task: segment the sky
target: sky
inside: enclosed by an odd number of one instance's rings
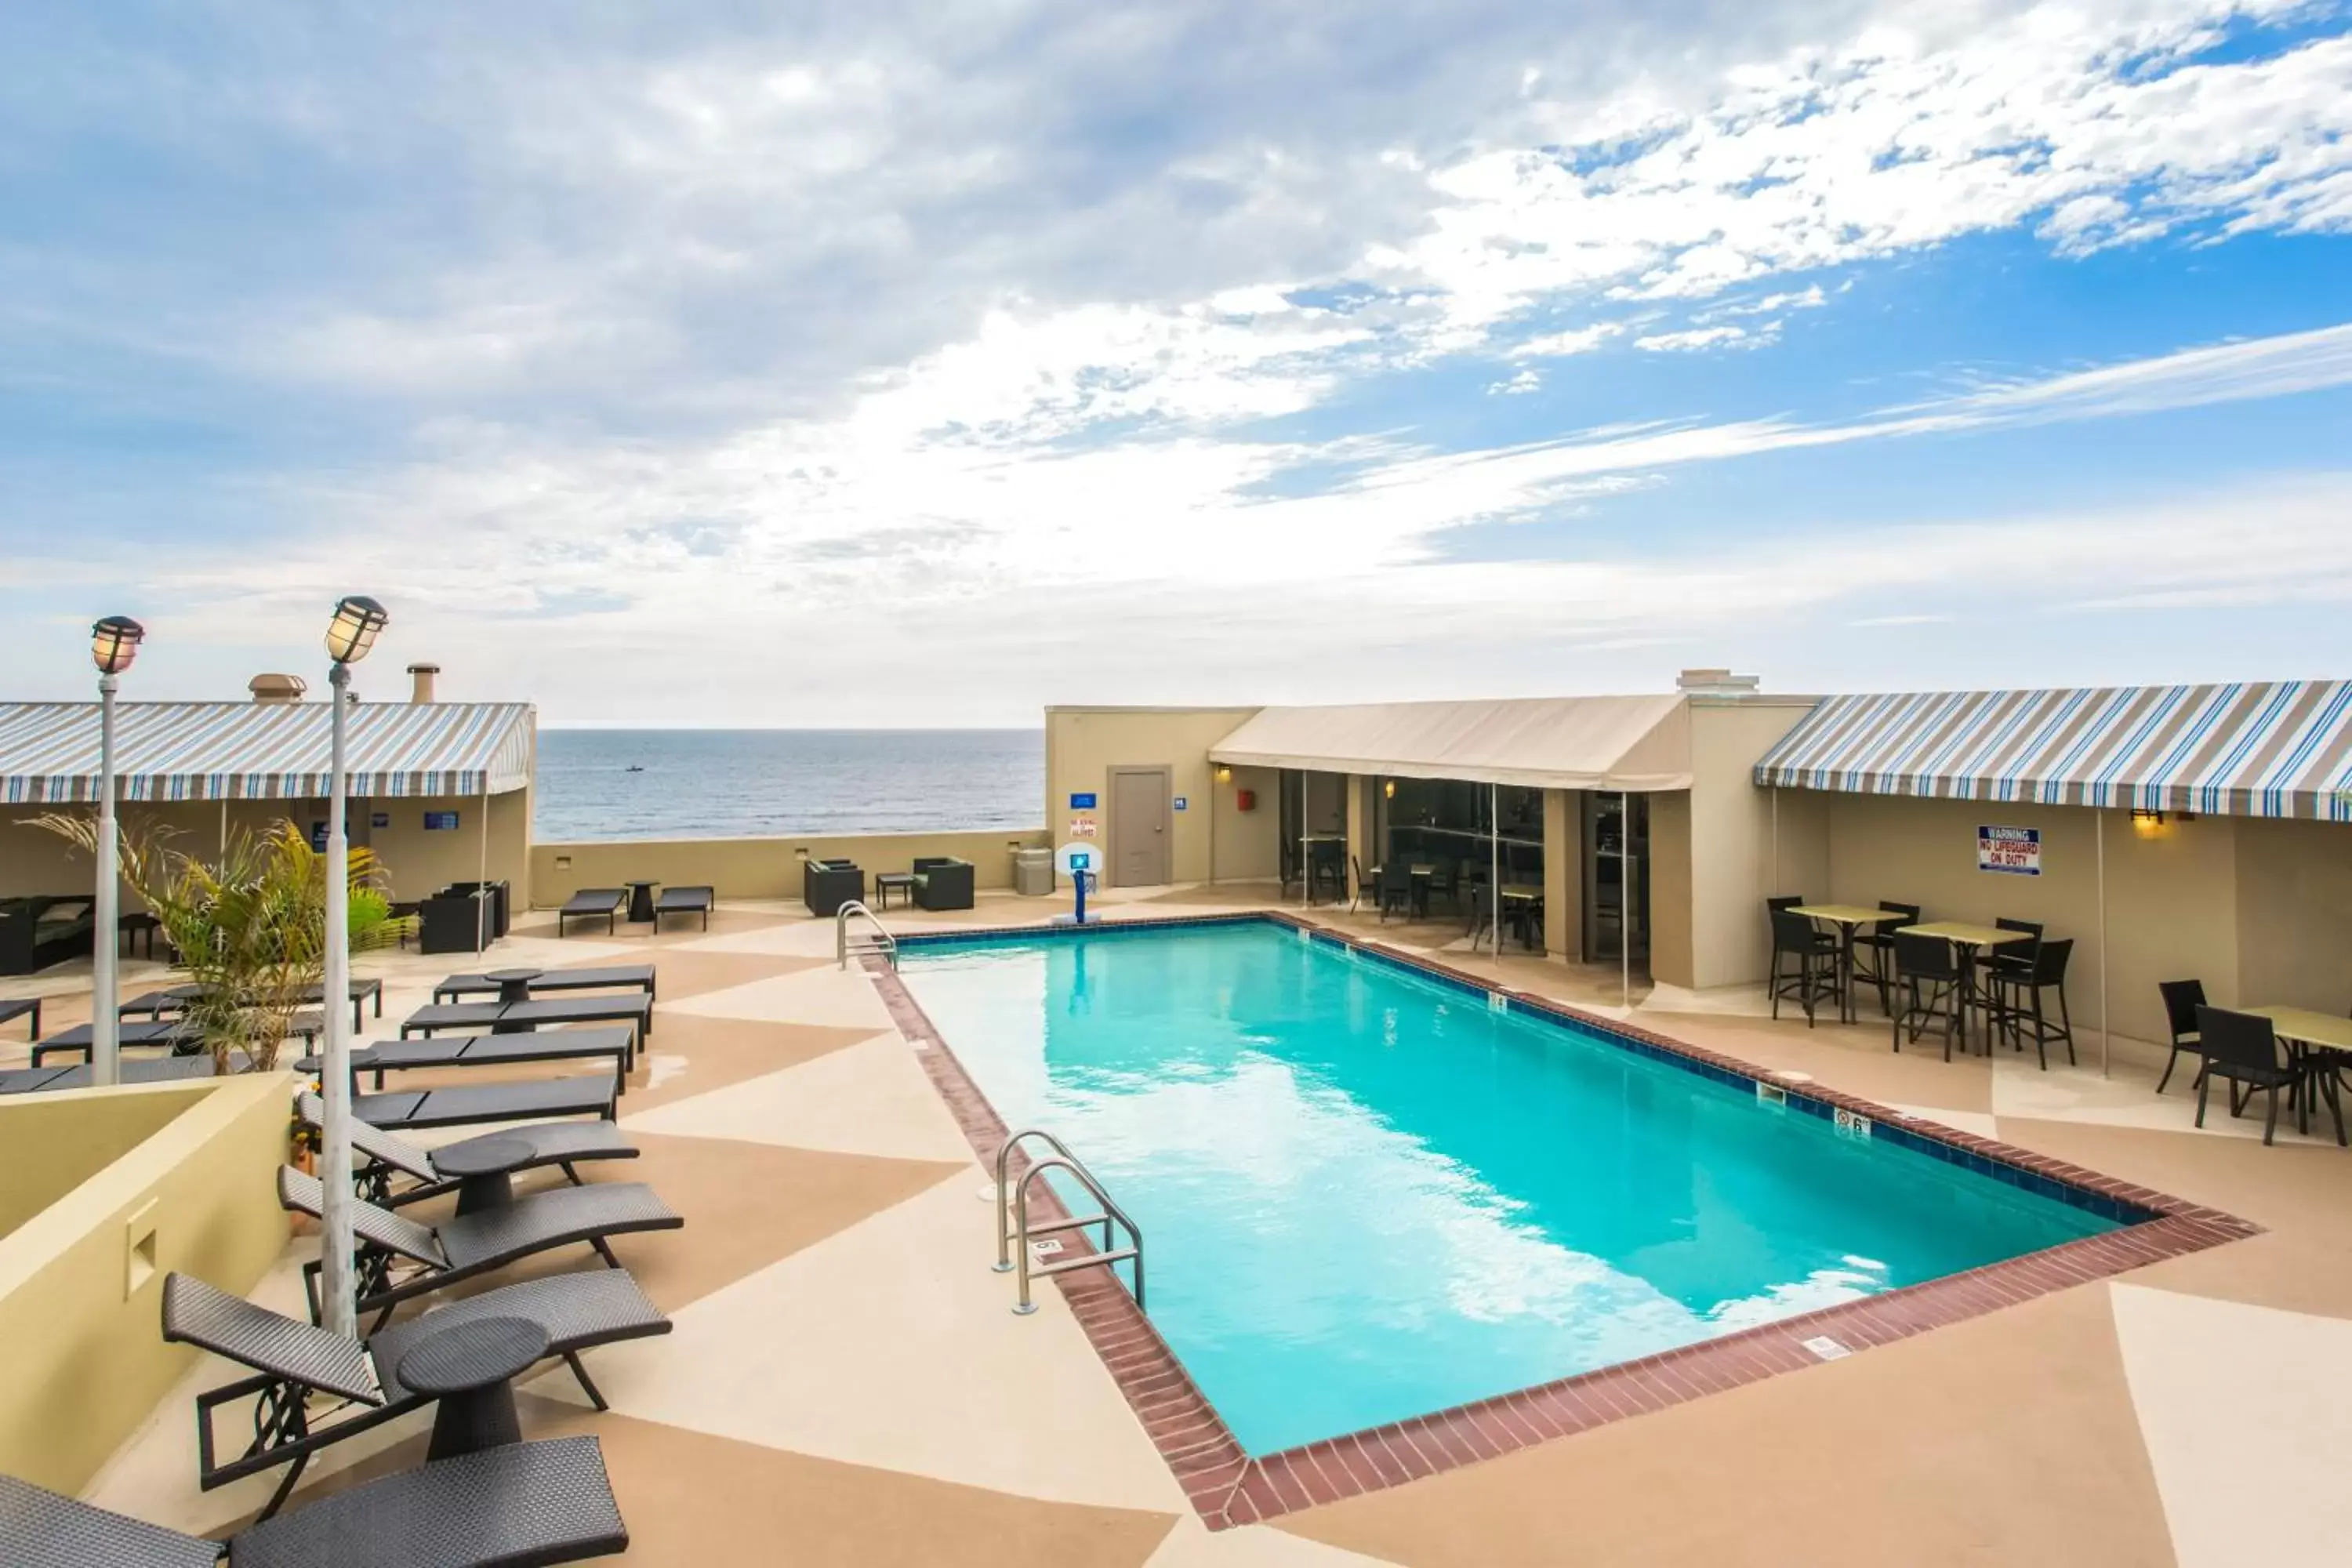
[[[372,593],[393,620],[358,689],[397,699],[412,659],[442,664],[444,698],[535,700],[549,725],[1024,725],[1047,703],[1283,702],[1665,690],[1682,667],[1731,666],[1786,692],[2352,676],[2352,5],[2342,0],[1365,0],[1343,8],[1246,0],[407,5],[14,0],[0,28],[0,697],[85,697],[89,622],[128,613],[150,628],[129,695],[235,699],[257,670],[325,675],[320,635],[340,594]]]

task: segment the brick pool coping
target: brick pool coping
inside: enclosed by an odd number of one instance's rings
[[[1392,1486],[1822,1363],[1805,1341],[1828,1337],[1848,1351],[1862,1351],[2137,1268],[2260,1233],[2258,1225],[2021,1149],[1916,1119],[1809,1080],[1794,1084],[1737,1058],[1491,982],[1430,957],[1325,928],[1280,910],[1246,913],[1104,921],[1103,930],[1160,929],[1257,921],[1277,923],[1559,1021],[1614,1037],[1637,1051],[1717,1079],[1732,1077],[1783,1089],[1792,1112],[1863,1118],[1908,1145],[2023,1187],[2056,1184],[2099,1201],[2077,1205],[2146,1215],[2116,1230],[1573,1376],[1251,1458],[1131,1296],[1105,1268],[1053,1276],[1067,1304],[1205,1525],[1213,1531],[1255,1522]],[[877,955],[865,963],[897,1027],[919,1048],[924,1068],[984,1165],[1010,1131],[895,971]],[[1069,928],[1026,924],[939,931],[935,940],[1046,934]],[[1068,1217],[1048,1187],[1042,1194],[1054,1218]],[[1091,1246],[1076,1235],[1065,1247]]]

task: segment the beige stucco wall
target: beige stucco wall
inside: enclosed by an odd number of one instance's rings
[[[482,796],[352,801],[350,828],[352,843],[369,845],[383,861],[394,899],[419,899],[453,881],[475,879],[480,873]],[[225,815],[229,833],[259,834],[289,820],[307,834],[312,822],[325,820],[328,803],[323,799],[124,804],[119,815],[126,831],[163,830],[167,847],[205,861],[217,855]],[[0,897],[88,890],[93,868],[88,857],[54,835],[26,824],[41,808],[9,807],[0,816]],[[530,790],[490,796],[490,877],[520,883],[529,875]],[[425,832],[422,823],[427,811],[458,811],[460,826],[457,830]],[[372,816],[386,814],[390,826],[373,829]],[[140,907],[125,890],[123,908]]]
[[[289,1222],[276,1202],[273,1173],[287,1153],[290,1074],[269,1073],[205,1081],[7,1097],[0,1101],[0,1147],[10,1164],[57,1164],[83,1177],[0,1237],[0,1342],[11,1347],[0,1385],[0,1470],[68,1493],[79,1491],[196,1360],[192,1348],[164,1343],[158,1330],[163,1276],[177,1269],[240,1294],[249,1289],[286,1247]],[[132,1243],[152,1233],[152,1255],[133,1268]]]
[[[1014,849],[1046,846],[1043,830],[991,829],[960,832],[534,844],[531,887],[540,908],[556,908],[582,888],[617,886],[631,880],[654,879],[667,886],[711,886],[721,899],[798,899],[803,892],[803,859],[846,858],[868,872],[908,869],[917,858],[956,857],[973,863],[975,889],[1003,889],[1012,886]]]
[[[1692,901],[1694,840],[1692,791],[1664,791],[1649,795],[1648,837],[1651,863],[1649,892],[1650,971],[1656,983],[1687,988],[1694,985],[1694,924]]]
[[[2308,822],[2244,820],[2236,824],[2237,950],[2241,1002],[2290,1004],[2341,1016],[2352,1008],[2352,826]]]
[[[1171,875],[1179,883],[1211,879],[1212,816],[1215,818],[1217,875],[1220,879],[1274,875],[1273,839],[1278,815],[1270,772],[1236,769],[1233,784],[1218,790],[1208,756],[1209,749],[1257,710],[1250,708],[1173,709],[1053,707],[1045,714],[1046,775],[1045,829],[1057,847],[1066,840],[1073,816],[1090,816],[1098,826],[1099,842],[1108,849],[1108,772],[1121,766],[1170,768],[1171,795],[1187,800],[1187,809],[1171,814]],[[1258,790],[1257,809],[1245,816],[1229,810],[1231,792],[1237,787]],[[1098,805],[1093,812],[1074,812],[1067,803],[1072,793],[1095,793]],[[1265,852],[1264,870],[1256,869],[1261,833]]]
[[[1220,882],[1270,881],[1278,875],[1278,771],[1261,767],[1231,768],[1230,781],[1212,781],[1213,873],[1210,879]],[[1246,814],[1239,809],[1239,796],[1250,791],[1255,804]]]
[[[1582,797],[1581,791],[1547,790],[1544,797],[1545,938],[1548,956],[1566,962],[1582,961],[1584,882],[1580,866]]]
[[[1769,948],[1761,910],[1772,874],[1772,805],[1770,794],[1753,785],[1754,764],[1814,706],[1811,699],[1717,700],[1695,698],[1690,705],[1693,789],[1689,792],[1689,981],[1660,979],[1701,988],[1759,982],[1768,973]],[[1653,886],[1654,914],[1661,908],[1658,890]]]

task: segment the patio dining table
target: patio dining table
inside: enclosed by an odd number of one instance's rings
[[[1876,924],[1891,918],[1888,910],[1862,906],[1832,904],[1794,906],[1787,912],[1839,926],[1840,1022],[1851,1024],[1856,1022],[1853,990],[1853,963],[1856,933],[1862,927]]]
[[[1978,956],[1979,950],[2017,942],[2034,940],[2034,933],[1963,921],[1935,921],[1900,928],[1899,934],[1910,934],[1945,941],[1958,949],[1960,983],[1957,1005],[1958,1009],[1958,1033],[1964,1044],[1969,1037],[1969,1014],[1971,1007],[1983,1011],[1978,992]],[[1987,1046],[1989,1056],[1993,1048],[1989,1033]],[[1880,919],[1885,918],[1885,911],[1876,911]]]
[[[2352,1060],[2352,1019],[2290,1005],[2266,1005],[2244,1007],[2239,1011],[2270,1019],[2274,1033],[2290,1046],[2291,1066],[2301,1075],[2296,1100],[2299,1131],[2307,1132],[2311,1100],[2319,1090],[2322,1071],[2329,1081],[2326,1090],[2334,1103],[2336,1093],[2333,1079],[2345,1063]],[[2340,1145],[2346,1142],[2339,1109],[2337,1121]],[[2301,1082],[2309,1082],[2314,1093],[2300,1093]],[[2312,1058],[2337,1058],[2332,1062]]]

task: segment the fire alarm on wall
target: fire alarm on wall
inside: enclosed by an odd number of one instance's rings
[[[1255,791],[1246,789],[1235,791],[1235,805],[1237,811],[1246,813],[1255,809]]]

